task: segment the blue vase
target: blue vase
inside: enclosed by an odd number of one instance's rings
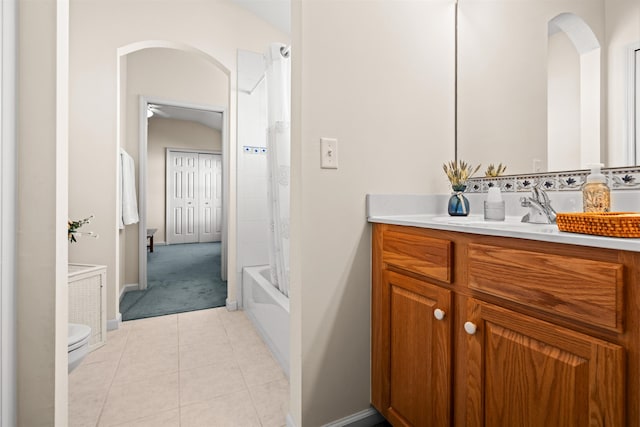
[[[469,202],[463,193],[466,189],[466,185],[452,185],[453,192],[449,200],[448,205],[448,211],[449,215],[454,216],[465,216],[469,215]]]

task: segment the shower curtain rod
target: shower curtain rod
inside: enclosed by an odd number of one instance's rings
[[[288,46],[281,46],[280,51],[281,55],[285,58],[289,58],[291,46],[287,45]],[[266,70],[251,90],[245,92],[251,95],[264,79],[265,79],[266,75]]]

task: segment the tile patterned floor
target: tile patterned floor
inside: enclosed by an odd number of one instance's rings
[[[138,320],[122,323],[120,330],[109,331],[106,345],[89,354],[82,363],[69,377],[69,427],[75,427],[198,427],[230,426],[283,427],[288,410],[289,384],[280,367],[255,331],[251,323],[242,311],[229,312],[224,308],[211,309]]]

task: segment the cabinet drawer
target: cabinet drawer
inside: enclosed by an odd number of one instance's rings
[[[480,244],[469,244],[468,249],[469,266],[468,277],[469,288],[500,297],[572,319],[619,332],[623,332],[623,296],[624,270],[623,265],[616,263]]]
[[[418,274],[436,279],[447,283],[451,283],[451,263],[453,243],[448,240],[430,237],[418,234],[399,231],[395,228],[383,231],[382,254],[383,262]]]

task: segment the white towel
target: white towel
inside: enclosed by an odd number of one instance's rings
[[[137,207],[137,201],[135,183],[135,166],[133,158],[121,148],[120,154],[121,160],[120,176],[121,186],[121,221],[120,228],[124,228],[124,226],[140,222]]]

